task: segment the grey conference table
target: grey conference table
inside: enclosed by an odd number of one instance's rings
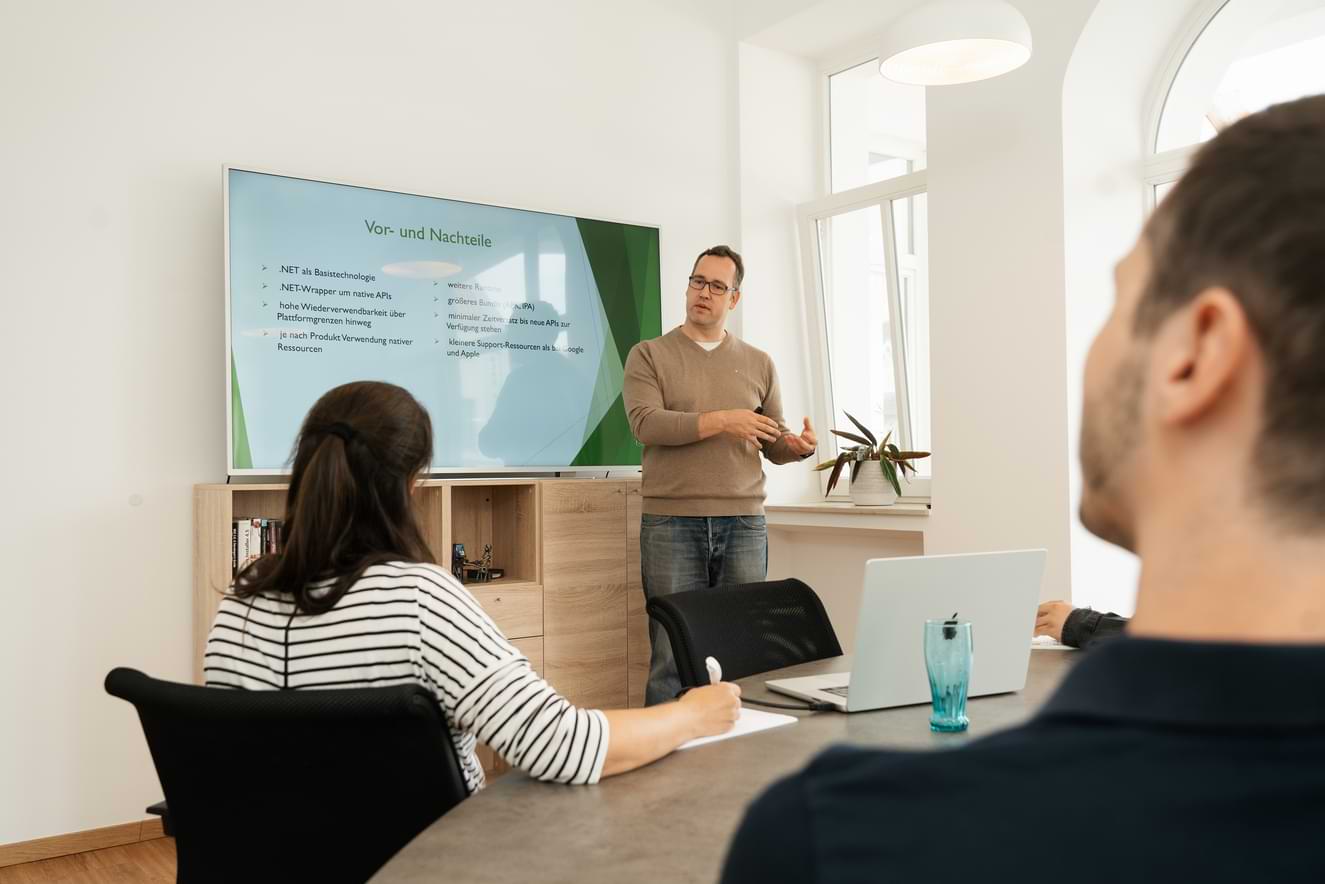
[[[1024,721],[1042,704],[1078,656],[1078,651],[1033,650],[1025,691],[975,699],[969,703],[970,730],[964,734],[933,734],[928,727],[929,705],[859,713],[798,713],[795,724],[678,752],[642,769],[585,788],[536,782],[516,770],[503,776],[421,833],[371,879],[376,884],[399,882],[541,882],[716,882],[730,841],[747,805],[772,781],[798,769],[827,745],[841,743],[908,749],[949,748]],[[850,670],[850,657],[838,657],[741,680],[744,696],[790,703],[763,688],[764,679]]]

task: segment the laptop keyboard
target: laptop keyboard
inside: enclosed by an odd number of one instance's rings
[[[848,697],[848,689],[847,685],[842,687],[837,687],[821,688],[822,692],[832,694],[844,698]]]

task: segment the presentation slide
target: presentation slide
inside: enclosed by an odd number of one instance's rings
[[[584,468],[638,465],[641,449],[629,431],[621,399],[624,360],[633,344],[661,332],[658,228],[497,207],[231,168],[227,168],[230,347],[230,472],[277,472],[288,468],[299,425],[314,402],[329,389],[354,380],[383,380],[406,387],[431,414],[435,440],[433,470],[477,472],[525,468]]]

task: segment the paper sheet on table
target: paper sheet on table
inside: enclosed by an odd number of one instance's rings
[[[1033,637],[1031,643],[1032,650],[1060,650],[1067,651],[1076,650],[1076,648],[1058,642],[1051,637],[1042,635]]]
[[[731,730],[719,735],[696,738],[679,746],[678,751],[713,742],[746,735],[761,731],[786,725],[794,724],[798,719],[794,716],[761,711],[743,707],[740,716]]]

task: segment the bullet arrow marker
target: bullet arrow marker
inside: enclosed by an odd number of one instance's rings
[[[262,270],[264,271],[268,270],[267,265],[262,265]]]

